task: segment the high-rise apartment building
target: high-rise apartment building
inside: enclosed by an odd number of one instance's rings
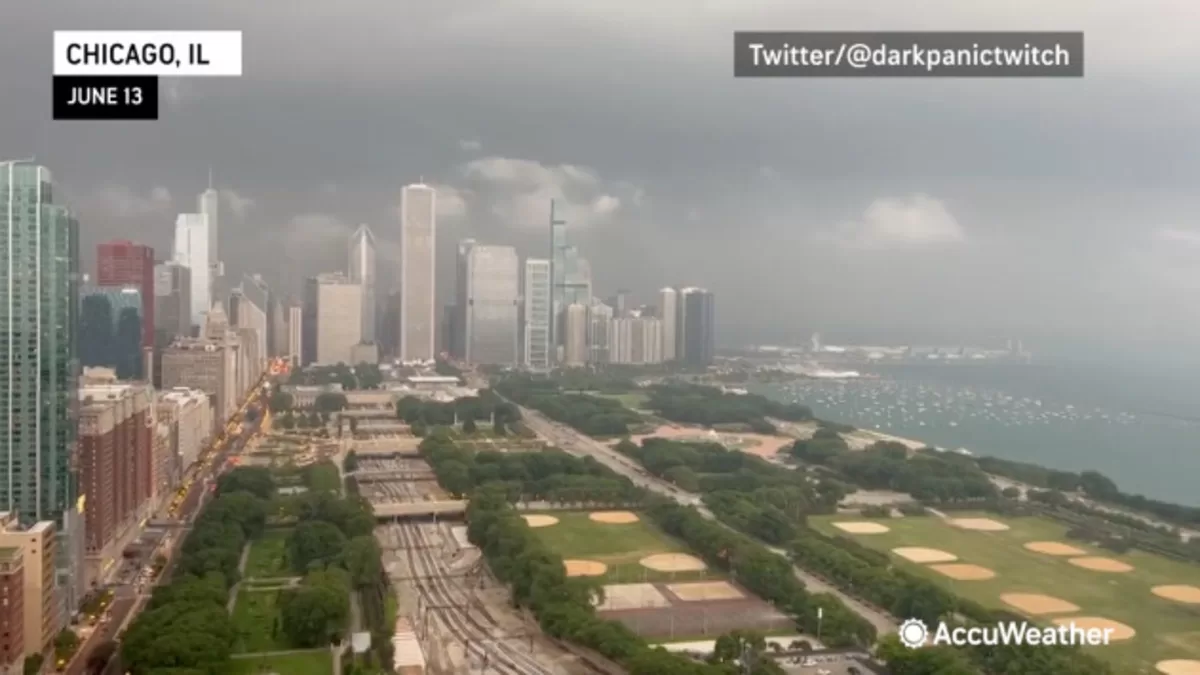
[[[455,300],[451,310],[447,330],[449,334],[449,353],[457,359],[466,359],[467,353],[467,320],[469,300],[469,266],[470,252],[476,244],[476,239],[463,239],[458,243],[456,259],[455,278]]]
[[[334,365],[340,363],[353,364],[353,348],[361,342],[361,286],[352,282],[345,276],[339,273],[320,275],[307,279],[305,285],[302,342],[304,356],[303,364]]]
[[[288,338],[286,354],[294,366],[298,366],[302,363],[303,349],[303,331],[304,325],[303,308],[299,306],[292,306],[288,308],[287,331]]]
[[[191,213],[177,215],[174,237],[173,258],[175,262],[183,265],[190,270],[190,287],[189,318],[192,326],[201,326],[204,322],[204,315],[211,307],[214,297],[213,293],[210,245],[210,224],[205,213]]]
[[[268,306],[268,332],[267,340],[269,357],[281,357],[288,355],[288,332],[286,318],[287,309],[277,294],[273,293],[269,295]]]
[[[714,328],[714,297],[712,293],[702,288],[691,287],[682,289],[679,294],[679,310],[677,315],[676,358],[689,365],[698,366],[706,366],[711,364],[713,360],[715,335]]]
[[[575,303],[567,305],[563,313],[563,366],[576,367],[586,365],[589,356],[587,340],[588,334],[588,309],[584,304]]]
[[[612,362],[623,364],[656,364],[662,362],[662,322],[659,318],[640,316],[633,316],[624,318],[614,319],[612,323],[613,344],[612,349]]]
[[[267,355],[268,313],[270,301],[270,291],[260,275],[244,275],[240,285],[231,291],[229,318],[231,326],[236,329],[248,328],[255,330],[254,345],[257,356],[265,361]]]
[[[616,313],[615,308],[595,300],[589,309],[588,339],[589,353],[589,361],[593,363],[610,363],[611,337],[611,330],[612,322]]]
[[[0,266],[0,306],[5,307],[0,316],[0,428],[7,431],[0,435],[0,510],[7,510],[25,526],[44,521],[58,522],[63,545],[57,575],[67,602],[74,602],[82,583],[82,527],[76,511],[78,497],[76,475],[71,463],[77,444],[77,403],[79,280],[78,224],[66,207],[56,202],[50,170],[24,162],[0,162],[0,245],[8,252]]]
[[[551,306],[550,261],[546,259],[526,259],[524,270],[524,348],[523,353],[524,363],[527,367],[535,369],[548,369],[551,364]]]
[[[219,428],[238,406],[237,377],[238,350],[236,338],[222,337],[179,338],[171,346],[164,350],[162,368],[163,389],[181,388],[198,389],[210,397],[213,403],[213,427]]]
[[[191,315],[191,273],[188,267],[176,261],[161,262],[155,266],[154,299],[154,312],[155,329],[166,332],[170,336],[189,336],[192,324]]]
[[[659,292],[658,314],[662,323],[661,330],[662,335],[661,350],[663,361],[672,361],[676,359],[676,348],[678,311],[678,292],[672,287],[663,287]]]
[[[433,188],[422,183],[403,187],[401,206],[401,294],[399,341],[399,358],[403,361],[432,361],[436,354],[435,327],[438,321],[435,274],[436,244],[436,196]]]
[[[139,292],[141,303],[141,316],[143,325],[141,347],[152,350],[154,343],[155,313],[155,275],[154,248],[125,240],[117,240],[99,244],[97,248],[97,270],[96,285],[100,287],[136,288]]]
[[[199,389],[175,388],[164,392],[159,396],[157,406],[159,420],[166,420],[171,426],[171,430],[173,462],[180,474],[197,461],[201,452],[211,438],[215,424],[213,405],[208,395]]]
[[[56,635],[65,624],[64,590],[57,584],[56,565],[61,555],[58,544],[61,538],[53,521],[38,522],[23,528],[16,513],[0,512],[0,548],[20,548],[22,555],[23,587],[22,591],[24,654],[30,656],[46,652],[51,646]]]
[[[382,319],[379,328],[381,339],[381,351],[387,354],[389,358],[398,358],[399,351],[400,308],[403,297],[402,291],[394,289],[388,293],[384,302]]]
[[[24,623],[24,554],[20,547],[11,546],[0,548],[0,675],[22,675],[25,658]]]
[[[120,383],[113,379],[104,383],[86,383],[79,389],[80,407],[80,490],[85,496],[85,538],[90,578],[97,578],[105,561],[119,557],[119,551],[112,549],[126,529],[137,523],[154,490],[153,477],[154,392],[148,385]]]
[[[204,216],[206,224],[207,242],[206,246],[210,295],[205,307],[222,294],[218,291],[224,287],[220,284],[224,271],[220,255],[220,193],[212,186],[212,174],[210,169],[208,188],[197,197],[197,211]]]
[[[517,365],[519,361],[518,328],[519,320],[520,268],[519,257],[514,247],[475,245],[467,253],[467,273],[466,360],[471,363],[495,365]]]
[[[363,342],[374,343],[378,341],[376,326],[376,248],[375,237],[367,225],[361,223],[351,236],[349,246],[349,261],[348,270],[350,280],[361,287],[361,338]]]

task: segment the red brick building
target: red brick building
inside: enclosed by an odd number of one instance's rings
[[[24,661],[26,649],[24,638],[25,613],[24,604],[24,570],[22,549],[18,547],[0,547],[0,673],[20,672]]]
[[[154,271],[155,261],[153,248],[125,240],[115,240],[99,244],[97,250],[97,285],[102,286],[138,287],[141,297],[141,311],[143,327],[142,344],[143,348],[154,348]]]
[[[112,383],[85,383],[79,390],[80,400],[79,447],[80,487],[85,499],[85,546],[88,556],[102,556],[108,547],[132,523],[136,521],[153,492],[153,391],[145,385]]]

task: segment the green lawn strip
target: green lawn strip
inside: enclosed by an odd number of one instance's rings
[[[648,398],[646,394],[638,392],[633,392],[617,394],[607,394],[596,392],[588,392],[591,396],[610,399],[618,401],[625,407],[635,411],[639,411],[643,409]]]
[[[332,655],[328,649],[318,649],[305,652],[274,656],[247,655],[243,656],[234,656],[228,671],[229,675],[259,675],[263,673],[278,673],[282,675],[333,675]]]
[[[282,635],[273,636],[278,610],[279,590],[259,591],[243,588],[238,591],[233,613],[232,622],[238,635],[234,650],[235,653],[248,653],[287,650],[290,646]]]
[[[555,511],[546,514],[559,519],[558,524],[533,529],[555,551],[565,559],[593,560],[603,563],[609,568],[601,580],[605,583],[629,583],[663,581],[682,581],[724,578],[714,570],[687,572],[659,572],[642,566],[639,561],[646,556],[661,553],[682,553],[694,555],[686,546],[665,534],[652,524],[644,520],[626,524],[608,524],[591,521],[587,513]]]
[[[245,573],[245,577],[251,579],[264,579],[291,576],[291,570],[287,567],[286,554],[286,540],[291,530],[268,530],[259,538],[253,541],[248,555]]]
[[[960,558],[957,562],[979,565],[994,570],[996,578],[978,581],[954,581],[924,565],[913,563],[893,555],[896,564],[933,580],[961,596],[990,607],[1016,611],[998,597],[1006,593],[1038,593],[1066,600],[1080,607],[1080,612],[1029,618],[1049,625],[1051,617],[1096,616],[1122,622],[1138,631],[1134,638],[1091,649],[1097,655],[1126,670],[1153,669],[1154,662],[1167,659],[1200,659],[1200,607],[1170,601],[1154,595],[1150,588],[1161,585],[1189,584],[1200,587],[1200,567],[1135,550],[1119,555],[1065,538],[1066,526],[1044,518],[1000,518],[990,514],[954,513],[955,518],[977,517],[1003,521],[1012,528],[1006,531],[986,532],[959,529],[936,517],[912,517],[874,520],[891,528],[886,534],[850,535],[830,523],[863,520],[854,516],[832,516],[810,517],[809,522],[817,530],[856,541],[861,544],[887,553],[898,547],[927,547],[952,553]],[[1128,573],[1110,573],[1087,570],[1068,563],[1070,556],[1054,556],[1028,551],[1022,544],[1035,541],[1059,541],[1087,551],[1088,555],[1116,559],[1136,568]]]

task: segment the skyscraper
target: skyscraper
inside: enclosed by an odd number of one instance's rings
[[[208,179],[208,188],[197,197],[197,210],[206,217],[207,225],[207,244],[209,277],[211,286],[209,303],[219,295],[218,290],[222,288],[219,282],[223,274],[223,266],[220,260],[219,238],[220,229],[219,225],[220,201],[219,193],[213,186],[212,171],[210,167]]]
[[[402,297],[400,311],[399,358],[403,361],[431,361],[436,355],[435,331],[437,316],[435,270],[436,242],[436,195],[432,187],[419,183],[403,187],[401,206],[401,287]]]
[[[563,312],[563,365],[574,367],[582,366],[587,363],[588,355],[587,339],[588,325],[588,308],[582,304],[574,303],[566,306]]]
[[[353,349],[361,340],[361,287],[340,274],[323,274],[306,279],[303,304],[303,326],[301,340],[303,364],[335,365],[339,363],[354,364]]]
[[[662,361],[673,361],[676,357],[676,347],[678,311],[678,294],[674,288],[666,287],[659,290],[659,301],[658,312],[661,323],[661,332],[662,338],[661,351]]]
[[[520,288],[520,268],[518,255],[514,247],[473,245],[467,255],[467,273],[466,360],[471,363],[495,365],[516,365],[519,359],[518,338],[518,307]]]
[[[352,235],[349,244],[349,279],[362,287],[362,341],[373,343],[378,341],[376,330],[376,250],[375,237],[367,225],[361,224]]]
[[[154,276],[155,259],[153,248],[126,240],[117,240],[99,244],[97,248],[97,285],[101,287],[136,287],[139,291],[142,304],[140,315],[143,321],[141,343],[142,348],[153,348],[154,344],[155,315]]]
[[[589,308],[588,340],[589,354],[589,361],[593,363],[610,363],[611,333],[612,323],[616,312],[614,307],[595,300]]]
[[[450,354],[456,358],[466,359],[467,347],[466,341],[469,294],[468,264],[470,251],[476,244],[475,239],[464,239],[459,242],[457,249],[455,275],[455,300],[450,315],[449,330],[450,334],[449,347]]]
[[[135,287],[108,287],[86,286],[80,289],[81,301],[79,319],[78,356],[81,365],[87,367],[104,367],[114,369],[118,378],[124,380],[142,379],[143,375],[143,321],[141,314],[144,303],[139,289]]]
[[[677,325],[676,358],[689,365],[698,366],[706,366],[712,364],[714,348],[714,295],[705,289],[692,287],[683,289],[679,295],[679,318]]]
[[[229,319],[232,328],[239,329],[248,328],[255,330],[256,356],[264,359],[267,353],[267,347],[269,290],[260,275],[243,275],[241,283],[230,295],[230,308]]]
[[[566,234],[566,221],[556,217],[555,203],[552,199],[550,209],[551,320],[551,351],[556,354],[558,346],[564,346],[564,341],[561,337],[565,330],[565,318],[563,314],[569,304],[581,304],[585,308],[590,305],[591,280],[589,267],[585,261],[581,259],[577,248],[568,244]]]
[[[550,260],[544,259],[527,259],[525,263],[524,286],[524,364],[530,368],[545,369],[550,368],[551,354]]]
[[[164,331],[171,337],[189,335],[191,326],[191,273],[189,268],[175,260],[156,264],[154,289],[155,301],[155,328]]]
[[[57,583],[65,592],[65,600],[72,608],[82,585],[83,543],[82,520],[77,511],[78,480],[71,462],[77,443],[77,351],[79,259],[78,224],[66,207],[56,202],[50,170],[27,162],[0,162],[0,240],[5,242],[6,257],[0,265],[0,288],[6,297],[0,323],[0,429],[6,430],[0,437],[0,509],[11,512],[25,526],[50,519],[58,523]]]
[[[303,309],[299,306],[291,306],[288,308],[287,331],[288,336],[287,347],[287,355],[291,360],[293,365],[298,366],[301,364],[303,349],[303,339],[302,335],[303,319]]]
[[[204,316],[211,307],[213,299],[212,272],[210,265],[212,258],[209,250],[210,240],[208,219],[204,213],[178,214],[174,237],[174,261],[189,268],[191,274],[189,312],[191,325],[202,326],[204,322]]]

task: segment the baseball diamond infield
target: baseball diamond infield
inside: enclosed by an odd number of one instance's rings
[[[1048,555],[1057,556],[1085,556],[1087,551],[1061,542],[1049,541],[1037,541],[1024,544],[1024,548],[1031,551]]]
[[[1133,570],[1133,566],[1123,562],[1109,558],[1101,557],[1083,557],[1067,560],[1071,564],[1089,570],[1104,572],[1121,573],[1129,572]]]
[[[977,565],[971,564],[952,563],[948,564],[940,564],[930,565],[929,568],[945,576],[955,580],[966,581],[985,580],[993,578],[996,576],[995,572],[987,568]]]
[[[1152,593],[1160,597],[1182,603],[1193,604],[1200,604],[1200,587],[1188,585],[1165,585],[1161,586],[1156,586],[1151,589]]]
[[[950,524],[963,529],[979,531],[1002,531],[1009,530],[1010,526],[1004,523],[988,518],[958,518],[949,520]]]
[[[1165,675],[1200,675],[1200,660],[1175,659],[1161,661],[1155,664],[1156,670]]]
[[[603,563],[595,561],[583,560],[575,560],[569,559],[563,561],[567,577],[586,576],[603,576],[607,571],[607,566]]]
[[[707,568],[706,564],[695,556],[677,553],[664,553],[647,556],[641,559],[640,564],[649,569],[662,572],[674,572],[699,571]]]
[[[958,560],[957,556],[948,552],[936,549],[920,547],[901,547],[892,549],[892,553],[915,563],[939,563],[952,562]]]
[[[1073,626],[1079,629],[1086,630],[1093,628],[1104,630],[1111,629],[1110,640],[1115,641],[1128,640],[1136,635],[1136,631],[1131,627],[1122,623],[1105,618],[1091,616],[1093,617],[1066,617],[1054,619],[1053,623],[1060,626]]]
[[[878,534],[885,533],[890,531],[887,526],[878,523],[862,521],[864,522],[838,522],[832,523],[833,526],[846,532],[853,534]]]
[[[535,514],[531,515],[524,515],[522,516],[528,526],[532,528],[548,527],[559,523],[558,519],[552,516],[544,515]]]
[[[635,513],[627,511],[604,511],[602,512],[593,512],[589,514],[589,520],[600,523],[609,524],[626,524],[638,522],[639,518]]]
[[[1005,593],[1000,596],[1001,600],[1027,615],[1034,616],[1052,614],[1072,613],[1080,610],[1079,606],[1067,601],[1047,595],[1028,593]]]
[[[669,584],[665,587],[680,600],[685,602],[725,600],[738,599],[745,597],[743,593],[728,582],[719,581],[717,582],[700,582]]]

